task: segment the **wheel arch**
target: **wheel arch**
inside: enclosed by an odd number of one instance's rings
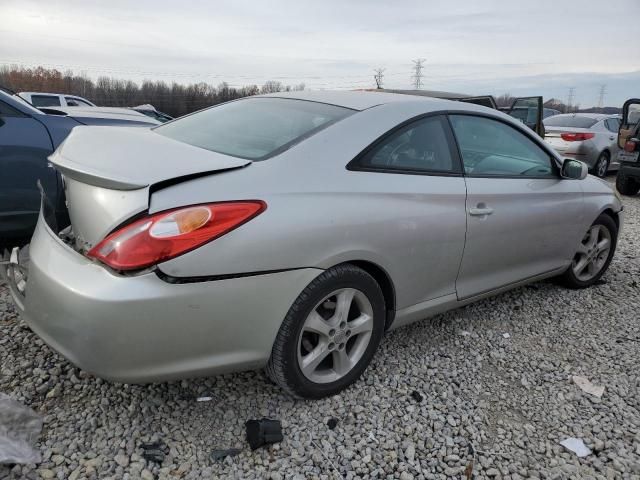
[[[610,216],[613,220],[616,225],[616,227],[619,231],[620,227],[620,219],[618,214],[619,213],[614,211],[611,207],[606,207],[600,214],[600,215],[604,214]]]
[[[387,271],[377,264],[367,260],[351,260],[342,263],[347,263],[355,266],[365,271],[374,278],[380,287],[384,297],[386,310],[385,329],[388,330],[392,323],[395,317],[396,305],[396,300],[395,287],[391,278]]]

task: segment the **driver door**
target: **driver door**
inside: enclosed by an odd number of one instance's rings
[[[466,176],[467,196],[466,202],[467,228],[465,247],[456,283],[457,297],[462,300],[550,272],[570,263],[577,244],[583,236],[583,202],[580,182],[562,179],[549,153],[539,145],[537,140],[505,122],[481,116],[461,114],[449,116],[462,157]]]
[[[533,96],[531,97],[520,97],[516,98],[510,107],[499,109],[502,111],[517,119],[526,125],[538,134],[541,138],[545,138],[545,134],[543,122],[543,98],[540,96]]]
[[[38,180],[45,188],[52,189],[58,185],[55,171],[48,163],[47,156],[51,154],[53,148],[49,133],[41,122],[0,101],[0,242],[10,247],[30,237],[36,224],[40,208],[40,192],[37,185]]]

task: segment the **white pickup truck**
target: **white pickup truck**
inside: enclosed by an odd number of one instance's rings
[[[97,105],[82,97],[66,94],[47,93],[39,92],[20,92],[17,94],[37,108],[46,107],[74,107],[78,106],[87,107],[94,107]]]

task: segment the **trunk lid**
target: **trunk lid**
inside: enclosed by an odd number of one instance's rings
[[[570,127],[545,127],[546,133],[544,138],[551,137],[559,137],[563,133],[589,133],[592,131],[588,128]]]
[[[550,145],[559,153],[563,154],[577,149],[584,140],[571,141],[567,141],[562,138],[560,134],[567,133],[593,133],[590,129],[586,128],[572,127],[546,127],[545,141]]]
[[[175,183],[192,178],[244,167],[251,161],[209,151],[162,136],[149,129],[120,127],[76,127],[49,159],[63,175],[66,203],[70,220],[74,248],[85,253],[124,221],[148,209],[150,191],[170,183]]]

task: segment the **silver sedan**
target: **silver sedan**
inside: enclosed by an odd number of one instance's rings
[[[586,163],[594,174],[604,178],[609,170],[616,170],[620,167],[617,158],[619,149],[617,143],[617,135],[620,124],[620,119],[618,115],[610,115],[586,113],[559,114],[544,119],[545,132],[545,140],[562,156],[577,159]]]
[[[533,132],[507,115],[479,106],[429,98],[371,92],[300,92],[247,98],[213,107],[149,130],[79,126],[49,159],[63,175],[70,225],[56,225],[45,191],[40,219],[31,244],[28,270],[15,249],[6,272],[14,299],[31,329],[75,364],[101,377],[126,382],[146,382],[265,367],[269,376],[292,395],[314,399],[333,394],[357,380],[371,360],[386,331],[530,282],[554,276],[571,288],[589,287],[604,274],[613,256],[622,219],[622,204],[606,183],[588,175],[584,163],[562,159]]]

